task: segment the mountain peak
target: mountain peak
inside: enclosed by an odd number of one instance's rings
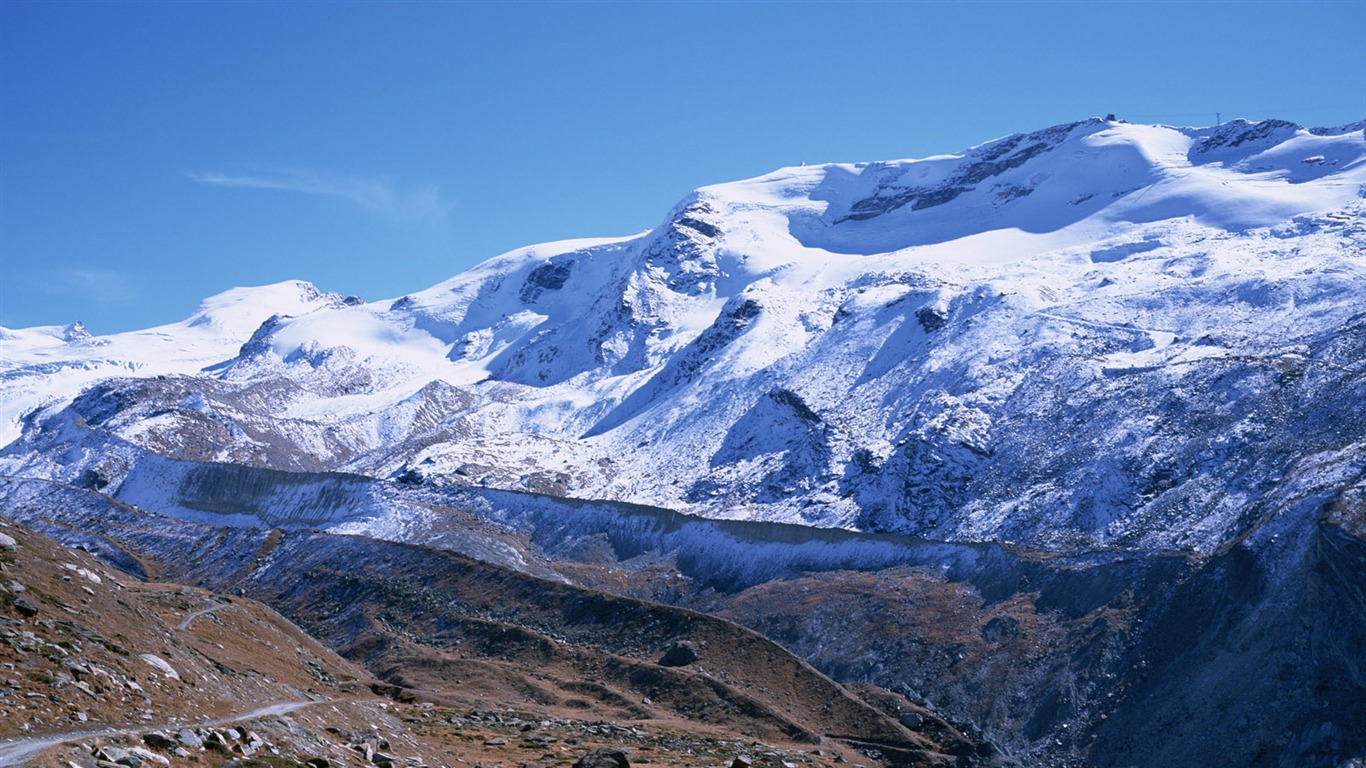
[[[203,300],[195,313],[185,321],[190,327],[208,327],[219,333],[234,337],[250,335],[254,329],[273,314],[300,315],[321,307],[337,304],[342,301],[341,296],[323,292],[310,282],[299,280],[289,280],[261,286],[233,288]]]

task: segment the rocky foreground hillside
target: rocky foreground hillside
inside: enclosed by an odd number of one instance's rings
[[[547,766],[572,763],[593,747],[626,748],[662,764],[729,763],[741,755],[759,763],[920,765],[987,764],[993,752],[925,709],[893,694],[866,687],[852,694],[758,634],[701,614],[536,579],[437,550],[342,536],[194,525],[155,519],[92,494],[26,482],[6,482],[5,501],[23,513],[58,500],[64,509],[59,521],[35,523],[90,550],[120,553],[113,559],[160,579],[200,583],[238,596],[226,597],[167,582],[143,583],[17,525],[7,571],[15,576],[9,635],[15,658],[14,706],[3,711],[15,737],[39,740],[0,743],[0,756],[59,736],[75,743],[63,755],[141,745],[180,765],[220,765],[226,758],[275,755],[299,762],[321,757],[333,765],[382,765],[365,747],[398,765],[453,765],[458,762],[531,760]],[[95,610],[83,584],[62,579],[68,572],[119,593],[119,610]],[[250,598],[260,599],[302,622],[317,640]],[[285,722],[256,717],[260,712],[289,713]],[[122,731],[117,738],[98,733],[109,725]],[[337,649],[351,664],[319,645],[320,640]]]

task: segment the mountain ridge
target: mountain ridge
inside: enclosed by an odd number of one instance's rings
[[[1173,379],[1211,380],[1239,360],[1246,384],[1271,397],[1267,376],[1317,379],[1325,366],[1356,370],[1324,355],[1335,328],[1355,322],[1348,310],[1362,266],[1366,142],[1359,133],[1315,133],[1278,120],[1179,130],[1092,119],[988,142],[956,155],[911,161],[790,168],[742,182],[699,188],[645,236],[532,246],[498,257],[425,291],[374,304],[320,293],[304,282],[223,294],[190,320],[184,334],[220,328],[215,345],[172,363],[163,329],[148,354],[163,362],[94,362],[130,336],[62,343],[59,351],[16,351],[3,377],[13,438],[24,410],[31,424],[66,404],[50,392],[88,384],[109,373],[197,376],[203,392],[160,403],[161,420],[219,423],[221,459],[251,461],[269,443],[289,445],[299,468],[452,479],[541,489],[669,507],[696,514],[912,533],[938,538],[1017,539],[1037,544],[1111,540],[1209,548],[1238,530],[1227,503],[1190,494],[1207,467],[1240,474],[1228,453],[1181,435],[1159,450],[1139,448],[1147,464],[1172,465],[1107,487],[1108,459],[1080,457],[1093,492],[1061,496],[999,456],[1039,441],[1027,414],[1063,382],[1090,382],[1082,409],[1106,416],[1095,439],[1123,443],[1126,432],[1161,442],[1160,425],[1139,423],[1111,406],[1116,391],[1168,399]],[[1173,489],[1184,491],[1185,525],[1205,532],[1173,535],[1146,521],[1145,508]],[[277,306],[242,340],[258,292]],[[1243,414],[1221,414],[1228,430],[1266,430]],[[860,256],[830,250],[845,241],[864,243]],[[1026,524],[1046,506],[1071,510]],[[245,397],[254,403],[249,413],[227,401]],[[1199,408],[1179,396],[1170,409]],[[62,366],[94,368],[69,377]],[[130,439],[150,429],[141,419]]]
[[[1334,133],[1271,120],[1191,130],[1092,119],[986,142],[961,153],[917,160],[801,167],[694,191],[646,234],[527,246],[408,296],[368,304],[297,282],[225,293],[189,321],[133,334],[94,338],[77,326],[0,333],[0,473],[6,513],[131,571],[155,562],[211,586],[244,568],[269,580],[263,593],[338,646],[355,639],[303,594],[369,557],[385,553],[369,584],[387,595],[402,561],[440,563],[441,580],[479,560],[512,570],[498,579],[561,595],[582,587],[704,610],[766,634],[841,683],[882,686],[868,695],[896,722],[905,697],[986,731],[982,761],[1123,766],[1161,755],[1164,764],[1337,765],[1363,755],[1359,708],[1366,686],[1355,651],[1365,633],[1362,522],[1366,443],[1366,133],[1359,123]],[[376,636],[414,665],[393,674],[425,676],[421,645],[443,630],[418,615],[346,612],[352,623],[402,618],[415,639]],[[430,604],[410,579],[398,609]],[[96,494],[113,507],[70,503],[70,493]],[[1277,672],[1246,682],[1239,663]],[[541,610],[511,599],[508,614]]]

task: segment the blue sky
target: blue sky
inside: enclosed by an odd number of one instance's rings
[[[678,199],[697,186],[754,176],[784,165],[913,157],[955,151],[995,137],[1111,112],[1131,121],[1203,125],[1238,116],[1332,126],[1366,118],[1366,2],[926,2],[278,3],[0,2],[0,326],[16,327],[84,321],[97,335],[182,320],[208,294],[299,277],[331,291],[377,300],[419,290],[513,247],[555,239],[631,234],[656,225]]]

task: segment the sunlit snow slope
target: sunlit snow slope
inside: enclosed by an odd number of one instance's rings
[[[959,154],[916,160],[787,168],[759,178],[699,189],[676,206],[657,229],[635,237],[542,244],[503,255],[427,290],[371,305],[323,295],[301,282],[228,292],[184,324],[92,340],[62,329],[5,330],[0,345],[6,471],[119,485],[131,460],[117,459],[122,440],[176,458],[247,463],[291,470],[339,470],[412,482],[463,483],[655,504],[704,515],[907,532],[936,538],[1021,540],[1040,546],[1214,547],[1258,523],[1258,501],[1290,475],[1361,461],[1366,430],[1359,406],[1366,394],[1366,142],[1361,125],[1309,130],[1278,120],[1190,129],[1091,120],[988,142]]]

